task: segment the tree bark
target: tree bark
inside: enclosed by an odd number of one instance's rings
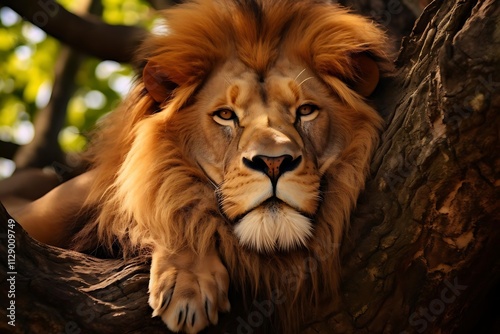
[[[342,298],[333,302],[304,329],[305,333],[440,333],[498,332],[500,324],[493,311],[500,294],[500,228],[500,158],[498,145],[500,121],[496,114],[500,106],[500,56],[498,28],[500,5],[496,0],[433,2],[422,14],[409,38],[405,39],[397,62],[398,70],[394,78],[385,82],[376,94],[376,100],[388,122],[372,164],[372,175],[353,215],[349,234],[341,248],[343,273]],[[16,328],[0,321],[0,331],[20,333],[68,332],[73,333],[104,332],[145,333],[166,332],[166,327],[157,319],[151,319],[147,300],[148,262],[142,258],[104,260],[40,244],[32,240],[15,224],[16,260],[13,268],[3,259],[2,269],[15,279]],[[218,327],[211,327],[207,333],[236,332],[239,319],[248,319],[236,297],[230,295],[233,307],[231,314],[222,317]],[[9,234],[6,213],[1,211],[0,233],[7,238]],[[13,285],[2,278],[0,292],[5,297]],[[1,241],[0,252],[6,260],[9,244],[6,238]],[[1,318],[8,320],[8,305],[2,304]],[[255,334],[260,328],[252,328]]]
[[[500,106],[500,77],[498,37],[495,33],[500,12],[498,1],[449,1],[432,3],[416,23],[413,33],[405,40],[397,62],[399,69],[395,79],[381,91],[376,101],[388,111],[387,127],[382,136],[382,142],[372,162],[372,176],[351,222],[350,245],[343,245],[343,300],[324,322],[313,326],[320,332],[358,333],[368,332],[383,333],[416,332],[469,333],[485,327],[493,318],[489,305],[500,281],[499,243],[500,231],[497,226],[500,221],[499,184],[500,174],[498,142],[500,123],[497,113]]]
[[[359,13],[372,18],[380,25],[386,28],[388,35],[395,46],[399,46],[401,40],[404,36],[408,36],[412,29],[414,22],[421,12],[423,8],[418,5],[417,0],[407,0],[403,1],[397,0],[383,0],[379,1],[375,0],[335,0],[342,5],[352,9]]]

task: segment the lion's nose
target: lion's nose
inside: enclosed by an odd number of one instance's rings
[[[271,180],[275,184],[280,176],[286,172],[291,171],[298,167],[301,161],[302,157],[300,156],[294,159],[291,155],[283,155],[276,157],[272,157],[261,155],[255,155],[251,160],[243,157],[243,161],[246,166],[252,169],[265,173]]]

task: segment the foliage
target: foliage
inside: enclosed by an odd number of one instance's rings
[[[37,112],[48,103],[54,78],[54,69],[61,47],[60,43],[29,22],[23,21],[15,12],[4,6],[0,12],[0,139],[23,144],[30,141],[34,132],[32,122]],[[134,73],[129,65],[86,57],[75,79],[77,88],[68,106],[66,126],[60,134],[60,144],[65,151],[80,151],[86,143],[85,135],[102,115],[114,108],[120,98],[127,90]],[[104,21],[111,24],[140,25],[146,26],[151,25],[150,10],[146,3],[140,0],[102,0],[103,9],[102,16]],[[65,0],[59,2],[72,12],[79,5],[77,1]]]

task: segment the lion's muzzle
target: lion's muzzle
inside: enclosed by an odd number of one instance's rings
[[[309,217],[317,209],[319,187],[318,176],[314,171],[314,166],[305,154],[301,140],[294,135],[291,129],[279,129],[269,126],[269,122],[262,123],[256,122],[245,128],[240,142],[241,154],[229,170],[222,188],[223,199],[222,204],[223,211],[236,222],[234,230],[241,244],[259,252],[272,252],[276,250],[286,251],[299,247],[307,247],[307,242],[312,235],[313,227]]]
[[[265,174],[269,177],[272,182],[274,189],[279,177],[285,173],[285,172],[292,171],[297,168],[303,158],[300,156],[294,159],[291,155],[282,155],[277,157],[273,157],[262,155],[257,155],[249,159],[243,157],[243,163],[248,167],[257,171],[263,172]]]

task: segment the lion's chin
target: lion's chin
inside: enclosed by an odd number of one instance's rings
[[[305,246],[307,241],[312,236],[312,223],[308,218],[298,212],[294,209],[282,202],[266,202],[246,214],[235,226],[234,231],[242,245],[246,246],[258,252],[272,252],[277,250],[286,251]]]

